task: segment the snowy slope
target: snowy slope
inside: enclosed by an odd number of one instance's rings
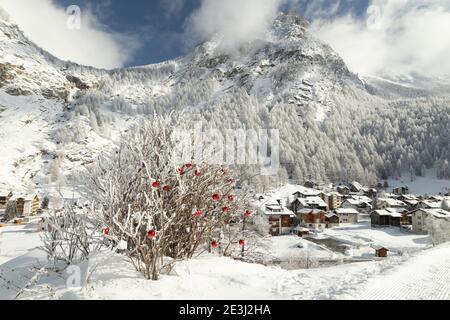
[[[35,249],[39,244],[38,234],[34,232],[36,225],[30,224],[22,226],[10,226],[0,229],[0,252],[2,257],[0,264],[0,299],[13,299],[22,288],[29,288],[20,294],[19,299],[146,299],[154,300],[163,299],[183,299],[187,300],[208,299],[350,299],[450,299],[450,245],[446,244],[430,249],[419,251],[411,255],[393,256],[387,259],[347,264],[324,268],[291,270],[246,263],[219,256],[215,254],[204,254],[192,260],[177,263],[173,272],[169,275],[165,275],[158,281],[147,281],[123,257],[108,251],[91,258],[89,265],[80,265],[82,275],[88,275],[88,281],[83,283],[83,288],[67,288],[66,281],[70,274],[45,274],[34,281],[33,278],[45,262],[45,253]],[[278,242],[276,245],[279,249],[287,243]],[[280,238],[283,242],[289,241],[290,236],[284,240]],[[6,284],[5,279],[12,281]]]

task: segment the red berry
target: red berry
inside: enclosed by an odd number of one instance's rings
[[[239,244],[240,246],[244,246],[245,244],[245,240],[241,240],[243,239],[239,240]]]
[[[223,210],[223,212],[228,212],[229,210],[229,208],[228,207],[224,207]]]
[[[217,248],[219,245],[220,244],[216,241],[212,241],[211,243],[211,247],[213,248]]]
[[[245,217],[250,217],[252,214],[252,212],[248,210],[244,212],[246,213],[245,214],[244,213]]]
[[[156,181],[152,183],[152,187],[155,188],[159,188],[161,184],[159,183],[161,182]]]
[[[109,235],[110,231],[110,228],[108,227],[104,229],[103,232],[104,235]]]
[[[164,186],[163,189],[163,191],[168,192],[170,191],[170,187],[168,186]]]
[[[201,171],[200,170],[196,170],[195,172],[195,176],[198,176],[196,177],[201,176]]]
[[[202,212],[199,210],[197,210],[194,214],[195,217],[201,217],[202,216]]]
[[[218,194],[214,194],[212,197],[213,200],[216,201],[220,201],[220,195]]]
[[[178,171],[179,174],[182,175],[184,174],[184,170],[181,168],[179,168]]]
[[[156,231],[152,230],[151,230],[147,232],[147,237],[150,239],[154,239],[156,236]]]
[[[192,164],[190,163],[188,163],[184,166],[189,169],[190,168],[192,167]]]
[[[234,201],[235,200],[235,196],[233,195],[229,195],[228,198],[229,201]]]

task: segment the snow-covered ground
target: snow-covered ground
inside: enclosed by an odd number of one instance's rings
[[[351,224],[343,225],[330,229],[326,229],[321,236],[326,236],[341,240],[352,245],[359,246],[370,246],[372,245],[383,246],[391,250],[404,252],[417,251],[425,248],[430,245],[428,235],[423,235],[415,234],[397,227],[379,228],[372,228],[369,220],[363,220],[356,224]]]
[[[412,248],[416,251],[405,251],[402,255],[392,254],[389,258],[310,269],[287,270],[277,266],[267,266],[242,262],[212,254],[204,254],[192,260],[178,263],[171,275],[163,275],[159,281],[147,281],[121,256],[108,252],[103,252],[91,259],[88,268],[85,264],[81,269],[86,271],[87,279],[82,289],[67,288],[66,281],[70,274],[48,274],[42,277],[34,284],[32,278],[42,266],[45,260],[45,254],[36,249],[40,242],[35,223],[0,228],[0,299],[14,299],[20,289],[32,283],[27,289],[19,294],[19,299],[183,299],[191,300],[200,299],[412,299],[450,299],[450,243],[426,250],[426,236],[418,236],[384,229],[372,230],[363,224],[325,231],[328,235],[354,243],[389,243],[389,247],[399,249]],[[306,249],[312,257],[333,258],[336,254],[318,245],[294,236],[266,238],[264,247],[280,260],[303,255]],[[14,285],[6,284],[6,280],[13,280]]]
[[[444,194],[450,192],[450,180],[446,179],[436,179],[436,170],[427,170],[424,176],[411,178],[410,176],[406,175],[397,180],[393,179],[388,180],[389,185],[390,189],[403,186],[408,186],[410,193],[415,194],[430,195],[442,193]]]

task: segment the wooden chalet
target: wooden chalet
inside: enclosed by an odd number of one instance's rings
[[[12,197],[13,196],[12,192],[5,190],[0,190],[0,209],[5,209],[8,202]]]
[[[378,257],[383,258],[387,258],[388,256],[389,249],[388,249],[384,247],[379,246],[374,248],[375,250],[375,256]]]
[[[324,210],[303,208],[305,209],[302,209],[297,212],[297,216],[300,221],[302,226],[306,227],[311,229],[322,230],[326,228],[326,211]]]
[[[402,213],[392,209],[378,209],[380,210],[375,210],[371,212],[370,216],[371,220],[371,225],[374,227],[385,227],[396,226],[400,227],[401,225],[402,217]]]
[[[40,208],[40,200],[38,196],[34,194],[29,194],[31,195],[19,196],[13,199],[16,203],[17,210],[17,214],[20,216],[29,216],[36,215],[38,212]]]

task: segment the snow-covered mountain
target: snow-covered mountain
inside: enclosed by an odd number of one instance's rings
[[[280,14],[265,37],[232,50],[222,48],[220,35],[196,48],[191,54],[175,60],[153,65],[108,71],[61,61],[38,47],[24,36],[17,26],[0,13],[0,134],[3,152],[0,156],[0,188],[21,188],[32,184],[42,186],[69,184],[80,168],[94,160],[96,153],[110,146],[138,119],[175,110],[189,110],[186,121],[203,120],[207,125],[219,128],[255,127],[280,129],[282,141],[281,159],[284,166],[280,176],[301,180],[309,177],[321,180],[357,179],[370,182],[406,171],[419,175],[427,167],[436,167],[440,176],[450,177],[449,135],[450,99],[424,87],[372,77],[362,79],[350,72],[341,58],[327,45],[316,39],[308,30],[308,23],[298,16]]]

